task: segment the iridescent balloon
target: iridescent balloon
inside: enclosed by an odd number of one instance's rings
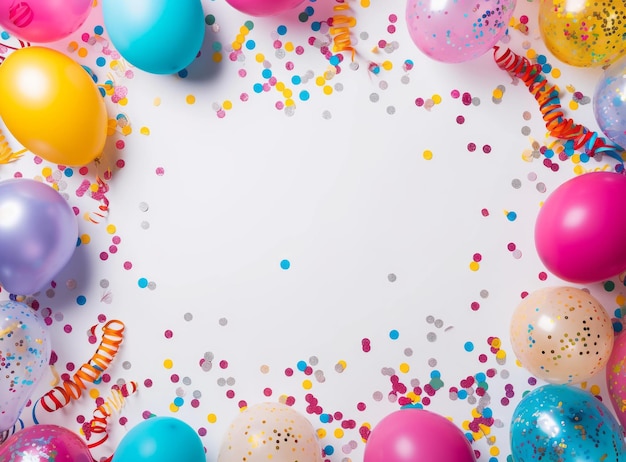
[[[10,429],[17,421],[24,406],[38,385],[49,362],[51,351],[47,327],[36,312],[25,304],[13,301],[0,302],[0,432]]]
[[[594,115],[597,122],[604,135],[623,148],[626,148],[626,56],[615,62],[606,69],[596,85],[594,93],[593,102]]]
[[[37,292],[50,282],[69,261],[76,247],[78,236],[78,225],[74,212],[65,199],[49,185],[31,179],[11,179],[0,182],[0,283],[9,292],[21,295],[27,295]]]
[[[45,424],[46,425],[36,425],[22,429],[11,436],[0,447],[0,460],[14,462],[93,462],[93,459],[85,442],[79,435],[63,427]]]
[[[606,406],[592,394],[584,390],[568,385],[556,385],[550,384],[538,388],[527,394],[520,402],[514,411],[510,432],[513,460],[520,462],[534,461],[549,462],[618,462],[626,459],[626,444],[622,436],[622,428]]]

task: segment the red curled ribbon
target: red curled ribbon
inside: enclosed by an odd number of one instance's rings
[[[617,171],[624,172],[623,148],[606,140],[597,133],[565,117],[558,94],[558,90],[555,85],[551,85],[542,73],[542,65],[534,64],[528,59],[518,55],[506,47],[503,51],[497,45],[494,49],[494,59],[499,68],[506,71],[511,75],[520,79],[534,96],[538,104],[547,129],[552,137],[566,141],[565,147],[570,151],[575,150],[582,151],[590,157],[594,157],[597,154],[606,154],[618,161]]]
[[[137,391],[138,385],[136,382],[132,381],[121,386],[114,385],[111,389],[111,396],[95,409],[93,413],[93,417],[90,422],[86,422],[83,426],[83,430],[88,441],[93,433],[103,435],[98,441],[87,444],[90,449],[98,446],[105,442],[108,438],[107,428],[108,422],[108,418],[112,416],[114,411],[118,411],[123,407],[126,398]]]
[[[123,334],[125,327],[121,321],[116,320],[112,320],[103,325],[103,330],[102,339],[98,348],[95,353],[88,362],[84,363],[80,368],[73,376],[71,380],[64,381],[61,386],[57,386],[40,398],[39,402],[43,408],[49,412],[53,412],[63,408],[73,400],[79,399],[86,388],[86,383],[94,383],[99,380],[102,373],[107,369],[117,353],[123,340]]]

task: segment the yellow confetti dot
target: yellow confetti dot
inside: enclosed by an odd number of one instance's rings
[[[173,403],[170,403],[169,407],[170,411],[174,413],[178,412],[179,409],[180,408]]]
[[[384,61],[382,64],[383,69],[387,70],[388,71],[392,69],[393,67],[393,65],[391,61]]]
[[[327,433],[325,429],[324,428],[320,428],[318,429],[317,430],[317,434],[320,439],[321,439],[325,438]]]
[[[329,95],[333,93],[333,88],[331,86],[327,85],[326,84],[323,89],[324,94]]]
[[[324,77],[320,76],[318,76],[315,81],[316,83],[316,85],[321,86],[325,85],[326,81]]]
[[[275,85],[276,90],[281,92],[285,90],[285,86],[284,82],[277,82]]]
[[[249,32],[249,30],[247,26],[244,25],[240,27],[240,34],[245,35],[247,35]]]
[[[526,55],[528,59],[533,59],[537,57],[537,54],[535,50],[531,48],[532,49],[527,50],[527,51]]]
[[[84,234],[80,236],[81,243],[87,245],[85,244],[89,244],[91,240],[90,235],[86,234]]]
[[[156,108],[157,107],[161,105],[161,101],[162,102],[160,97],[156,97],[155,99],[154,97],[153,104]]]
[[[500,99],[503,97],[503,93],[502,89],[498,88],[497,88],[495,89],[494,89],[492,94],[495,99]]]
[[[345,360],[339,360],[337,364],[344,370],[347,368],[347,364]]]
[[[195,103],[196,101],[196,100],[195,96],[190,94],[186,96],[186,103],[191,105]]]
[[[69,52],[73,52],[77,50],[78,48],[78,44],[76,41],[72,41],[68,44],[68,48],[67,48]]]
[[[214,52],[216,53],[213,53],[212,58],[213,62],[218,63],[219,63],[222,61],[223,57],[222,53],[218,52]]]
[[[170,359],[165,359],[163,363],[164,368],[169,369],[171,369],[173,366],[173,361]]]
[[[99,389],[93,388],[89,390],[89,396],[93,399],[95,399],[99,397],[100,395]]]
[[[89,189],[92,191],[90,192],[95,192],[97,191],[99,187],[97,183],[91,183]]]
[[[595,395],[599,395],[601,390],[599,386],[597,385],[592,385],[590,388],[590,392]]]
[[[312,382],[310,380],[306,379],[302,382],[302,387],[307,390],[311,389],[312,387]]]
[[[225,110],[231,110],[233,106],[233,105],[232,101],[228,100],[225,100],[222,104],[222,108]]]
[[[470,422],[467,420],[466,420],[462,422],[462,425],[461,425],[464,430],[469,430],[469,426]]]
[[[433,156],[433,155],[432,151],[428,150],[425,150],[423,153],[423,158],[426,160],[432,160]]]
[[[490,455],[494,456],[498,456],[500,453],[500,451],[498,447],[495,446],[490,448]]]
[[[284,47],[285,51],[289,52],[293,52],[295,48],[292,42],[286,42],[284,45]]]
[[[502,360],[506,358],[506,352],[503,350],[499,350],[496,354],[496,358],[500,360]]]
[[[488,426],[483,424],[479,424],[479,429],[480,429],[482,434],[486,436],[490,434],[491,430],[491,427]]]
[[[472,417],[476,419],[477,418],[481,417],[481,413],[479,412],[477,408],[473,408],[471,412]]]
[[[236,42],[242,44],[244,43],[246,39],[245,40],[245,35],[241,34],[238,34],[235,39]]]
[[[114,234],[116,231],[116,226],[112,224],[109,224],[106,228],[107,233],[112,234]]]
[[[132,133],[132,129],[130,125],[127,125],[123,127],[122,130],[121,129],[123,135],[127,136],[131,134]]]
[[[370,0],[361,0],[360,5],[364,8],[368,8],[370,5]]]
[[[554,78],[559,78],[561,75],[561,70],[557,68],[553,68],[551,72],[551,76]]]
[[[577,110],[579,106],[579,103],[577,101],[573,100],[572,99],[569,103],[569,108],[572,110]]]
[[[407,363],[404,363],[400,364],[399,368],[402,373],[408,373],[410,369],[410,367]]]
[[[480,267],[479,263],[478,262],[472,261],[469,266],[470,270],[473,271],[478,271]]]
[[[431,99],[436,104],[440,104],[442,101],[442,97],[438,94],[434,94]]]
[[[491,346],[495,348],[500,348],[502,343],[500,339],[498,338],[494,338],[491,343]]]
[[[290,107],[295,105],[295,101],[293,99],[289,98],[285,100],[285,106]]]
[[[52,169],[50,167],[46,167],[42,169],[42,173],[43,177],[47,178],[48,177],[52,174]]]
[[[126,97],[119,99],[118,104],[121,106],[126,106],[128,102],[128,101],[127,97]]]
[[[616,297],[616,301],[617,305],[622,306],[626,303],[626,298],[625,296],[620,294]]]
[[[334,430],[334,434],[335,438],[339,439],[343,438],[344,434],[344,431],[340,428],[338,428]]]
[[[78,53],[79,57],[84,58],[88,55],[88,51],[84,47],[80,47],[82,48],[79,48]]]
[[[287,100],[287,98],[291,98],[293,94],[293,91],[291,89],[287,88],[283,91],[283,95]]]
[[[231,45],[234,51],[238,51],[241,50],[242,46],[242,43],[234,41]]]
[[[408,398],[414,403],[418,403],[421,401],[421,397],[418,395],[413,391],[409,391],[406,396]]]
[[[581,154],[575,153],[570,157],[571,161],[575,164],[579,164],[581,162],[580,155]]]
[[[146,136],[150,135],[150,130],[149,128],[144,126],[145,127],[141,127],[140,132],[142,135],[146,135]]]
[[[207,415],[207,421],[210,423],[216,423],[217,421],[217,416],[215,414],[211,413]]]
[[[260,53],[259,53],[255,56],[255,60],[259,63],[262,63],[265,59],[264,55]]]

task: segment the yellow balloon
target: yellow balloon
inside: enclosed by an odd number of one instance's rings
[[[592,67],[607,66],[614,62],[626,52],[626,10],[624,0],[541,0],[538,19],[541,36],[548,50],[558,59],[565,63],[579,67]]]
[[[580,289],[572,287],[548,287],[537,290],[525,297],[515,310],[511,319],[510,332],[512,348],[521,365],[536,377],[550,383],[561,384],[572,384],[586,381],[603,369],[608,361],[613,347],[614,339],[614,332],[611,318],[601,304],[590,294]]]
[[[0,66],[0,116],[13,136],[26,148],[49,162],[70,166],[86,165],[101,154],[105,145],[107,130],[107,112],[104,100],[88,72],[68,56],[49,48],[37,46],[17,50],[8,56]]]

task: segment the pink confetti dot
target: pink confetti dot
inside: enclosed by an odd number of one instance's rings
[[[490,153],[492,149],[490,145],[484,145],[482,149],[485,154],[486,154]]]
[[[421,107],[423,106],[425,102],[423,98],[419,97],[415,99],[415,102],[416,106]]]
[[[203,427],[202,427],[198,429],[198,434],[201,438],[202,437],[206,436],[207,432],[207,429]]]
[[[274,50],[275,49],[280,49],[282,46],[282,42],[279,40],[275,40],[273,43]]]
[[[247,73],[248,72],[244,69],[240,69],[238,72],[238,75],[243,78],[246,77]]]
[[[76,417],[76,420],[78,424],[83,424],[81,423],[85,422],[85,417],[81,415],[80,415]]]
[[[460,97],[460,91],[455,89],[451,91],[451,97],[454,99],[456,99]]]
[[[456,117],[456,120],[457,124],[461,125],[462,124],[466,121],[465,120],[464,116],[460,115]]]
[[[142,417],[146,420],[152,417],[153,414],[150,411],[146,410],[142,412]]]
[[[388,18],[391,23],[396,23],[398,19],[396,14],[390,14]]]
[[[268,387],[263,390],[263,392],[264,396],[269,397],[272,395],[272,389]]]
[[[482,216],[486,217],[489,216],[489,212],[488,209],[484,208],[481,211]]]
[[[109,255],[105,252],[101,252],[99,256],[102,261],[106,261],[108,259]]]
[[[226,369],[228,366],[228,362],[225,360],[221,360],[219,364],[220,368],[222,369]]]
[[[485,363],[487,360],[488,359],[486,355],[484,354],[479,355],[479,358],[478,358],[481,363]]]
[[[88,342],[91,344],[95,344],[98,340],[96,336],[90,335],[88,338]]]
[[[195,408],[199,407],[200,403],[201,402],[197,399],[192,399],[191,403],[190,403],[193,408]]]
[[[539,280],[543,281],[547,280],[547,273],[543,272],[540,272],[538,276]]]
[[[152,387],[153,383],[153,382],[150,378],[144,380],[144,385],[147,389],[148,388]]]
[[[474,301],[475,302],[472,302],[470,306],[473,312],[474,311],[478,311],[480,307],[480,304],[478,302]]]
[[[132,262],[128,261],[125,261],[123,265],[124,269],[128,270],[132,269]]]
[[[179,374],[172,374],[170,377],[171,382],[174,383],[178,383],[180,379],[178,375]]]
[[[121,426],[123,426],[127,424],[128,420],[126,417],[120,417],[118,421]]]
[[[295,403],[295,398],[292,396],[288,396],[285,401],[285,404],[289,406],[293,406]]]
[[[246,93],[241,93],[240,98],[241,101],[244,102],[248,101],[249,97],[250,96]]]
[[[516,245],[514,243],[510,243],[507,245],[507,249],[512,252],[513,251],[516,249]]]
[[[520,15],[520,23],[523,24],[527,24],[529,19],[526,15],[522,15],[521,17]]]
[[[165,172],[164,168],[162,167],[157,167],[155,171],[156,175],[159,176],[163,176]]]
[[[476,144],[472,142],[470,142],[469,144],[468,142],[467,148],[469,152],[474,152],[476,149]]]
[[[364,411],[366,408],[366,404],[362,402],[359,402],[357,405],[357,410],[362,411]]]
[[[388,33],[392,34],[396,32],[396,28],[395,25],[389,25],[387,28]]]
[[[381,48],[385,48],[387,44],[388,43],[384,40],[379,40],[378,43],[378,47]]]
[[[14,178],[22,178],[22,176],[23,176],[21,172],[17,172],[14,174]]]
[[[117,246],[113,245],[109,246],[109,253],[113,254],[117,253],[118,249]]]
[[[53,320],[50,316],[44,318],[44,323],[48,326],[52,325],[53,321]]]
[[[123,140],[120,140],[116,141],[115,145],[118,150],[121,150],[125,148],[125,142]]]
[[[82,166],[79,170],[80,175],[86,175],[89,171],[88,167]]]
[[[285,65],[285,68],[290,71],[294,69],[295,66],[293,62],[292,61],[288,61]]]
[[[285,370],[285,374],[287,377],[291,377],[292,376],[294,372],[293,369],[289,368],[286,368]]]
[[[480,262],[482,259],[482,255],[479,253],[475,253],[473,256],[473,261],[478,262]]]
[[[43,161],[43,159],[41,157],[37,156],[36,155],[33,159],[34,163],[38,165],[42,163]]]
[[[304,47],[300,46],[297,46],[295,50],[296,54],[298,55],[302,55],[304,52]]]
[[[240,400],[238,403],[238,405],[240,409],[246,407],[247,407],[247,402],[244,400]]]
[[[69,362],[67,363],[66,364],[66,369],[71,372],[72,371],[76,368],[75,367],[74,363],[70,362]]]
[[[106,322],[107,318],[107,316],[106,315],[101,313],[101,314],[98,315],[98,322],[102,323]]]
[[[164,333],[165,338],[170,339],[173,337],[173,333],[172,330],[167,329]]]
[[[226,393],[227,398],[231,399],[235,397],[235,392],[232,390],[228,390]]]
[[[225,118],[226,114],[226,113],[223,109],[219,109],[216,114],[218,118],[222,119]]]
[[[73,332],[72,331],[72,326],[68,324],[66,324],[63,329],[64,329],[64,332],[69,333]]]

